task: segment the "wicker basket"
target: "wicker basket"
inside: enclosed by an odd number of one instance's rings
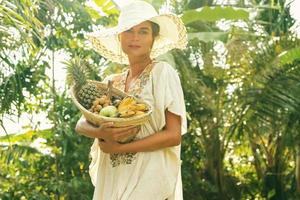
[[[152,111],[151,107],[145,102],[137,98],[137,102],[146,104],[148,107],[148,111],[141,115],[134,116],[127,118],[114,118],[102,116],[91,112],[82,106],[78,101],[75,94],[74,87],[74,85],[71,89],[71,97],[76,106],[78,107],[81,112],[89,122],[95,125],[99,125],[103,122],[108,121],[114,122],[114,127],[120,127],[134,125],[140,125],[146,122],[149,118]],[[113,96],[117,96],[123,98],[129,95],[115,88],[114,89],[113,87],[111,92]],[[100,90],[105,91],[107,90],[107,84],[106,84],[96,81],[89,80],[89,82],[95,84]]]

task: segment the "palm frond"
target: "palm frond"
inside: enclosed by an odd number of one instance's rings
[[[28,145],[16,144],[11,145],[7,144],[0,143],[0,159],[2,159],[5,163],[9,164],[13,163],[21,158],[23,158],[23,159],[32,154],[41,154],[37,149],[29,146]]]
[[[280,64],[281,65],[290,64],[294,62],[294,60],[300,59],[300,47],[296,47],[294,48],[293,48],[289,50],[284,52],[278,56],[278,57]]]

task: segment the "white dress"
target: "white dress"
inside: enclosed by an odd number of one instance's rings
[[[180,145],[175,147],[166,148],[150,152],[146,152],[119,154],[107,154],[101,151],[98,144],[98,139],[95,139],[90,152],[92,159],[89,172],[91,177],[92,182],[95,187],[93,200],[182,200],[181,164],[180,155]],[[153,110],[150,120],[141,126],[141,130],[137,135],[136,140],[150,135],[162,130],[165,125],[165,109],[181,117],[182,134],[186,133],[186,113],[183,94],[180,80],[176,71],[168,63],[155,61],[152,65],[146,68],[128,91],[131,94],[141,98],[152,106]],[[105,79],[114,81],[113,86],[123,91],[125,87],[125,82],[128,70],[120,74],[111,76]]]

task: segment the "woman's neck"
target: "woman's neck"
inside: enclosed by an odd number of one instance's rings
[[[135,59],[129,58],[129,63],[130,71],[129,75],[132,77],[134,77],[139,76],[139,75],[152,61],[150,57],[151,56],[147,56],[140,58],[135,58],[137,57],[133,58]]]

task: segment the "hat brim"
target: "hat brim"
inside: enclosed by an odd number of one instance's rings
[[[148,20],[157,23],[160,27],[159,35],[155,39],[150,55],[151,58],[155,58],[161,55],[174,48],[183,49],[187,46],[187,36],[186,29],[183,23],[180,18],[173,14],[162,14],[146,19],[141,19],[131,23],[131,24],[124,26],[117,26],[113,28],[108,29],[104,29],[100,31],[96,31],[87,35],[88,40],[90,41],[92,46],[100,55],[113,62],[123,64],[127,64],[129,63],[127,55],[122,51],[120,43],[118,39],[118,35],[136,25]]]

